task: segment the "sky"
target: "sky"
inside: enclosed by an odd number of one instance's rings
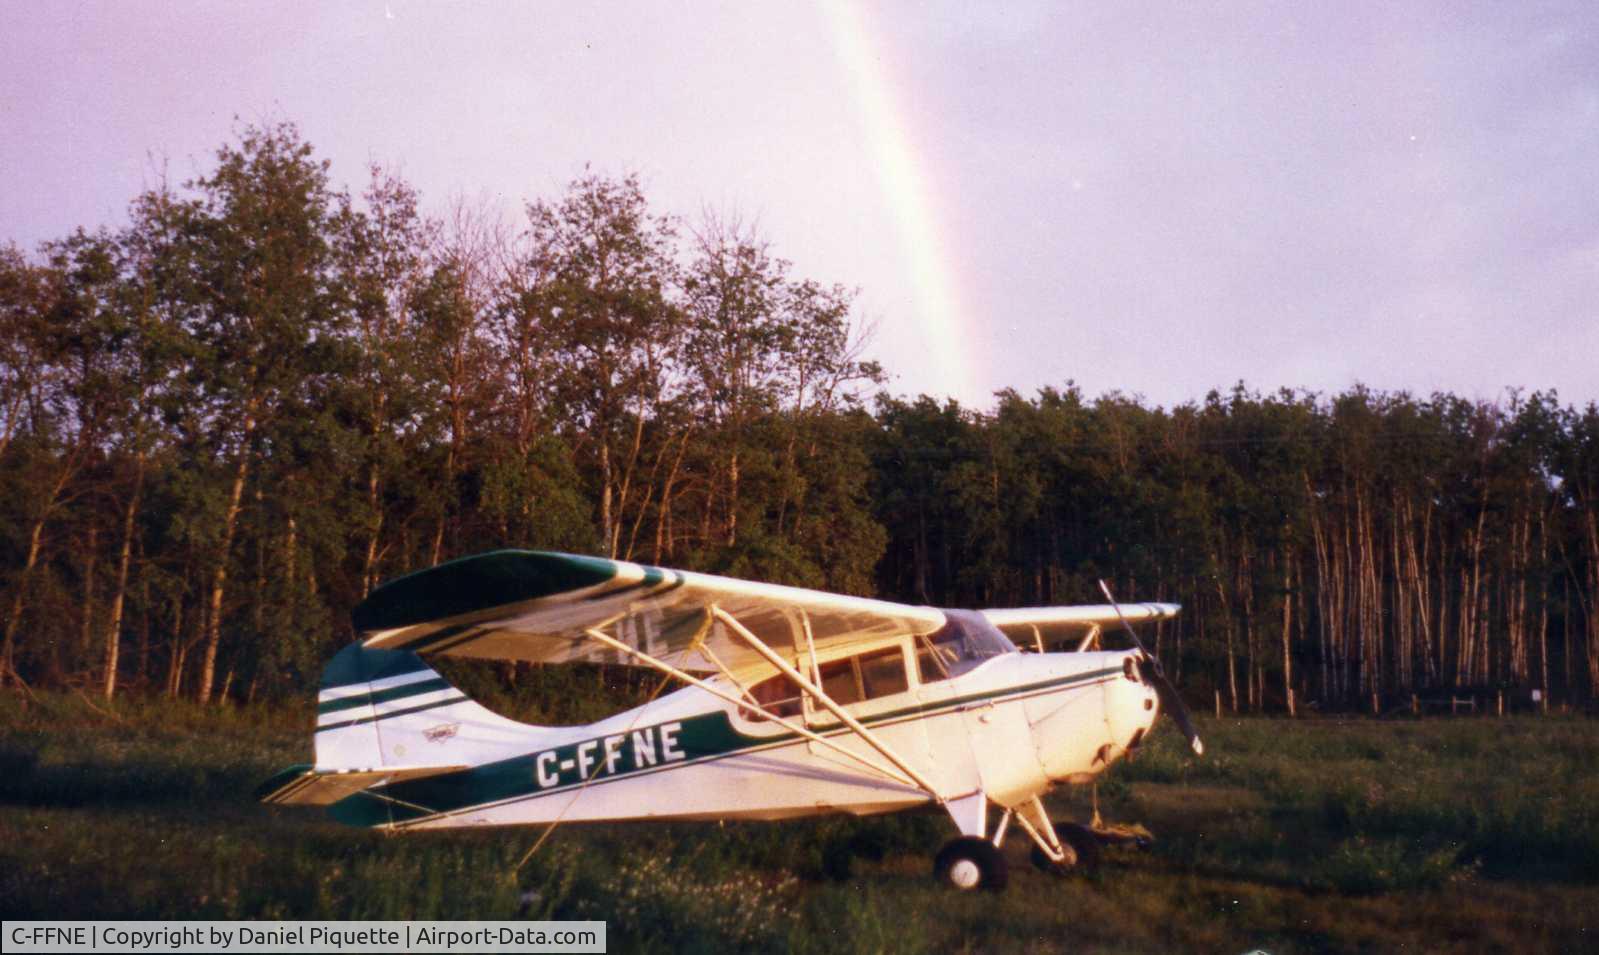
[[[1027,395],[1074,381],[1090,396],[1116,391],[1170,407],[1242,381],[1263,392],[1289,387],[1335,394],[1354,385],[1495,400],[1509,388],[1557,391],[1566,403],[1599,402],[1599,3],[1361,3],[781,2],[605,3],[80,3],[0,0],[0,238],[29,248],[81,226],[115,225],[163,167],[176,182],[203,172],[242,123],[289,119],[333,166],[333,180],[358,192],[372,160],[400,169],[436,212],[458,195],[519,215],[525,200],[556,197],[587,166],[608,175],[639,174],[654,209],[696,221],[708,208],[753,221],[798,276],[859,288],[858,309],[896,394],[933,394],[983,409],[1006,387]]]

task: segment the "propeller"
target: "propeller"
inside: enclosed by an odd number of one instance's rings
[[[1170,681],[1165,675],[1159,658],[1149,653],[1124,615],[1103,579],[1098,581],[1100,588],[1115,611],[1123,627],[1142,656],[1138,669],[1143,679],[1154,686],[1163,708],[1171,715],[1177,727],[1187,740],[1196,755],[1203,755],[1204,748],[1188,710]]]

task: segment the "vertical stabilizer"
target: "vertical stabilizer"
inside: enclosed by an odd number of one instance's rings
[[[542,729],[500,717],[468,698],[412,652],[369,649],[355,642],[334,656],[323,671],[319,692],[315,743],[317,772],[333,772],[447,765],[475,765],[525,752]]]

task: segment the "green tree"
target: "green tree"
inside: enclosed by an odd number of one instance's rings
[[[327,161],[319,160],[291,123],[243,128],[238,143],[221,147],[214,171],[187,184],[195,198],[166,205],[169,256],[178,280],[164,288],[188,338],[187,375],[177,395],[186,445],[199,468],[189,485],[187,529],[210,562],[202,608],[204,641],[197,696],[204,703],[214,694],[229,576],[245,490],[262,432],[280,425],[287,410],[305,405],[308,390],[341,370],[327,359],[336,353],[345,312],[327,232],[339,200],[329,184]]]
[[[590,173],[572,182],[560,201],[535,201],[528,205],[525,272],[542,279],[520,293],[518,307],[542,329],[545,344],[554,359],[554,393],[567,418],[562,424],[573,431],[575,449],[592,463],[597,478],[598,516],[603,551],[612,557],[620,553],[628,508],[640,506],[645,490],[641,476],[645,450],[645,431],[651,408],[668,399],[681,346],[679,311],[670,299],[677,282],[675,251],[677,227],[672,219],[651,214],[636,175],[614,180]]]

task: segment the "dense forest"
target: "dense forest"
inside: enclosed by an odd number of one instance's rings
[[[376,165],[359,194],[343,190],[292,123],[245,127],[192,182],[160,184],[133,199],[124,224],[0,253],[0,678],[7,684],[185,696],[209,703],[303,692],[332,648],[350,638],[349,609],[383,579],[454,557],[506,546],[568,550],[934,605],[995,606],[1099,601],[1095,578],[1110,579],[1120,598],[1181,601],[1186,612],[1152,637],[1186,692],[1243,711],[1350,707],[1458,688],[1543,689],[1559,701],[1591,702],[1599,685],[1599,408],[1563,406],[1555,394],[1511,391],[1499,402],[1353,389],[1338,395],[1229,389],[1168,410],[1119,393],[1089,398],[1069,383],[1032,396],[1001,392],[991,412],[886,394],[884,370],[867,361],[852,290],[799,276],[748,223],[711,213],[692,223],[652,211],[637,179],[585,173],[558,196],[532,200],[514,223],[462,200],[430,215],[404,178]]]

